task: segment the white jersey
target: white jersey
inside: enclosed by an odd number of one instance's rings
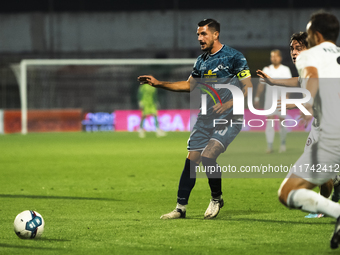
[[[303,71],[305,67],[317,67],[319,79],[319,96],[315,98],[315,102],[320,101],[319,119],[320,123],[320,131],[325,138],[331,138],[340,139],[340,48],[334,44],[329,42],[325,42],[303,52],[298,56],[296,66],[301,77],[303,78]]]
[[[274,65],[269,65],[271,66],[264,67],[263,71],[267,74],[272,78],[285,79],[292,78],[291,72],[289,68],[289,67],[286,66],[281,64],[278,68],[275,68]],[[273,87],[277,88],[277,99],[281,99],[281,90],[280,86],[269,86],[271,85],[266,84],[265,98],[265,102],[264,109],[268,110],[269,109],[270,109],[272,105],[273,91]]]
[[[319,120],[321,117],[321,109],[320,105],[321,103],[318,97],[314,102],[313,107],[313,115],[314,119],[312,123],[313,126],[318,128],[319,131],[319,127],[320,123]],[[301,88],[306,89],[307,81],[307,79],[303,79],[300,75],[298,78],[299,85],[300,83]],[[304,97],[307,95],[303,94]]]

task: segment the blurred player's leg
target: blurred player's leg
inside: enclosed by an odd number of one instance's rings
[[[145,138],[145,131],[143,127],[144,121],[146,117],[144,114],[141,119],[140,126],[138,131],[140,139],[141,138]]]
[[[286,151],[286,142],[287,128],[281,125],[280,126],[280,142],[281,140],[279,152],[281,153]],[[283,119],[280,118],[280,123],[281,123]]]
[[[267,122],[265,132],[267,144],[267,153],[272,153],[273,151],[273,145],[275,133],[275,130],[273,125],[271,121]],[[268,119],[272,119],[273,118],[272,116],[268,116]]]
[[[166,132],[165,132],[159,128],[159,124],[158,120],[157,115],[153,115],[154,119],[154,121],[156,129],[156,136],[159,137],[165,136],[167,135]]]

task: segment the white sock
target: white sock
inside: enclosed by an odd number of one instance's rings
[[[177,202],[176,208],[177,210],[177,208],[181,210],[183,211],[181,212],[185,212],[186,210],[186,205],[182,205],[178,203]]]
[[[334,202],[322,196],[311,190],[305,189],[300,189],[296,190],[292,190],[289,194],[287,200],[287,205],[291,208],[296,208],[305,211],[313,213],[322,213],[332,217],[337,218],[340,216],[340,204]]]
[[[270,146],[271,145],[272,145],[274,141],[275,131],[274,126],[273,128],[272,123],[267,123],[265,131],[266,138],[267,142],[269,148]]]
[[[286,143],[287,128],[283,126],[280,125],[280,135],[281,145],[285,145]]]

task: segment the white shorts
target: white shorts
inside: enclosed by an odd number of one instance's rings
[[[308,147],[301,156],[296,162],[290,170],[286,178],[289,178],[293,173],[309,182],[319,186],[325,183],[340,173],[340,140],[334,139],[320,139],[319,142],[314,142],[314,143],[310,150]]]
[[[313,124],[311,127],[311,130],[308,136],[305,146],[304,151],[309,150],[313,149],[312,148],[312,145],[317,142],[318,142],[319,138],[319,133],[320,129],[319,127],[315,127]]]

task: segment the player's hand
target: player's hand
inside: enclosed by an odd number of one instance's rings
[[[222,105],[219,103],[217,103],[217,104],[213,106],[213,112],[218,113],[216,114],[221,114],[225,111],[231,108],[233,104],[233,102],[231,101],[227,101],[227,102],[222,104]]]
[[[160,82],[151,75],[143,75],[141,76],[140,76],[136,79],[138,80],[140,84],[148,84],[152,86],[157,86],[159,83]]]
[[[304,126],[306,128],[310,122],[311,120],[312,122],[313,117],[313,110],[312,105],[308,104],[304,104],[304,106],[312,115],[306,115],[302,112],[300,112],[300,115],[298,119]]]
[[[277,102],[277,109],[281,114],[281,99],[278,99]]]
[[[274,85],[274,84],[271,77],[267,74],[261,70],[257,70],[256,73],[261,79],[260,78],[260,82],[266,83],[270,85]]]

